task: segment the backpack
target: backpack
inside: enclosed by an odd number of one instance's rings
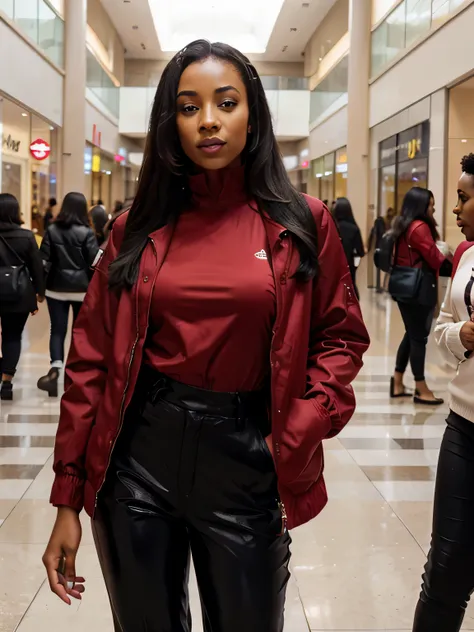
[[[374,253],[374,265],[380,270],[387,273],[391,271],[393,264],[393,254],[396,240],[391,230],[388,230],[382,237],[379,244]]]

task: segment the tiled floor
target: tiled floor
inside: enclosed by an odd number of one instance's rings
[[[326,443],[326,472],[330,503],[317,519],[293,533],[292,579],[289,590],[285,632],[330,631],[374,631],[409,632],[420,583],[420,578],[430,537],[430,525],[435,468],[447,410],[418,409],[410,401],[391,403],[387,395],[388,379],[392,369],[394,352],[401,336],[401,325],[396,306],[385,298],[365,292],[363,308],[373,341],[364,369],[355,386],[358,399],[357,414],[340,436]],[[47,367],[47,312],[43,308],[41,314],[31,321],[15,392],[15,403],[0,408],[0,632],[60,632],[112,632],[106,596],[95,554],[88,523],[84,518],[84,539],[76,567],[87,579],[87,591],[83,602],[68,609],[50,594],[40,562],[49,535],[54,514],[47,501],[51,482],[51,455],[59,408],[59,401],[49,400],[36,390],[35,382]],[[427,372],[437,393],[445,394],[449,373],[442,363],[434,346],[430,343]],[[194,619],[200,621],[194,581],[192,588]],[[474,610],[470,610],[463,629],[474,630]]]

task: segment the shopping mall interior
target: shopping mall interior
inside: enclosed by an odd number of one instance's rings
[[[175,52],[197,37],[231,44],[248,55],[262,79],[284,164],[294,188],[331,204],[340,197],[349,198],[366,246],[374,222],[391,208],[400,213],[404,196],[415,185],[433,191],[439,236],[452,252],[464,239],[454,217],[461,157],[474,150],[474,59],[471,48],[474,25],[474,0],[241,0],[236,3],[206,0],[0,0],[0,193],[12,193],[19,201],[24,228],[32,230],[41,244],[44,213],[52,196],[60,202],[69,191],[83,192],[90,208],[100,200],[108,211],[136,194],[153,100],[163,70]],[[354,416],[340,434],[324,441],[328,504],[318,517],[292,531],[292,550],[284,632],[336,631],[411,632],[430,540],[434,489],[439,451],[449,410],[448,385],[455,371],[446,365],[431,335],[428,344],[426,378],[433,391],[447,401],[440,407],[419,406],[410,399],[390,399],[389,388],[397,349],[404,332],[401,316],[374,264],[370,247],[357,272],[362,311],[372,342],[354,386],[357,402]],[[13,401],[0,403],[0,632],[85,632],[111,632],[114,628],[88,517],[82,512],[83,538],[76,566],[88,586],[82,600],[68,607],[51,593],[41,559],[57,512],[49,503],[55,437],[60,415],[60,398],[50,398],[35,386],[49,366],[49,316],[45,303],[26,326]],[[194,629],[202,630],[198,588],[192,571],[190,590]],[[462,630],[474,630],[474,609],[468,606]],[[438,313],[447,283],[439,281]],[[139,624],[135,631],[156,629]],[[411,372],[406,386],[414,387]]]

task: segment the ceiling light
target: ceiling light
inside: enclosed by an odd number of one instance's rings
[[[467,139],[462,139],[461,142],[463,143],[467,143]]]
[[[54,131],[55,128],[52,126],[49,127],[50,131]]]
[[[22,112],[21,115],[23,117],[28,117],[28,114],[24,112]]]
[[[148,0],[162,52],[176,52],[195,39],[206,39],[212,42],[222,41],[237,48],[245,53],[264,53],[282,7],[285,0],[240,0],[232,3],[216,2],[216,0],[176,0],[172,3],[167,0]]]

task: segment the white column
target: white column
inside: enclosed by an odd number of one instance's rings
[[[65,70],[64,95],[63,148],[62,175],[62,189],[63,195],[71,191],[85,192],[84,161],[84,153],[86,132],[85,128],[86,86],[86,42],[87,0],[65,0]]]
[[[348,84],[348,137],[347,146],[348,168],[347,195],[352,205],[357,222],[365,239],[368,229],[369,184],[369,94],[371,30],[371,0],[350,0],[349,15],[350,48],[349,55]]]

